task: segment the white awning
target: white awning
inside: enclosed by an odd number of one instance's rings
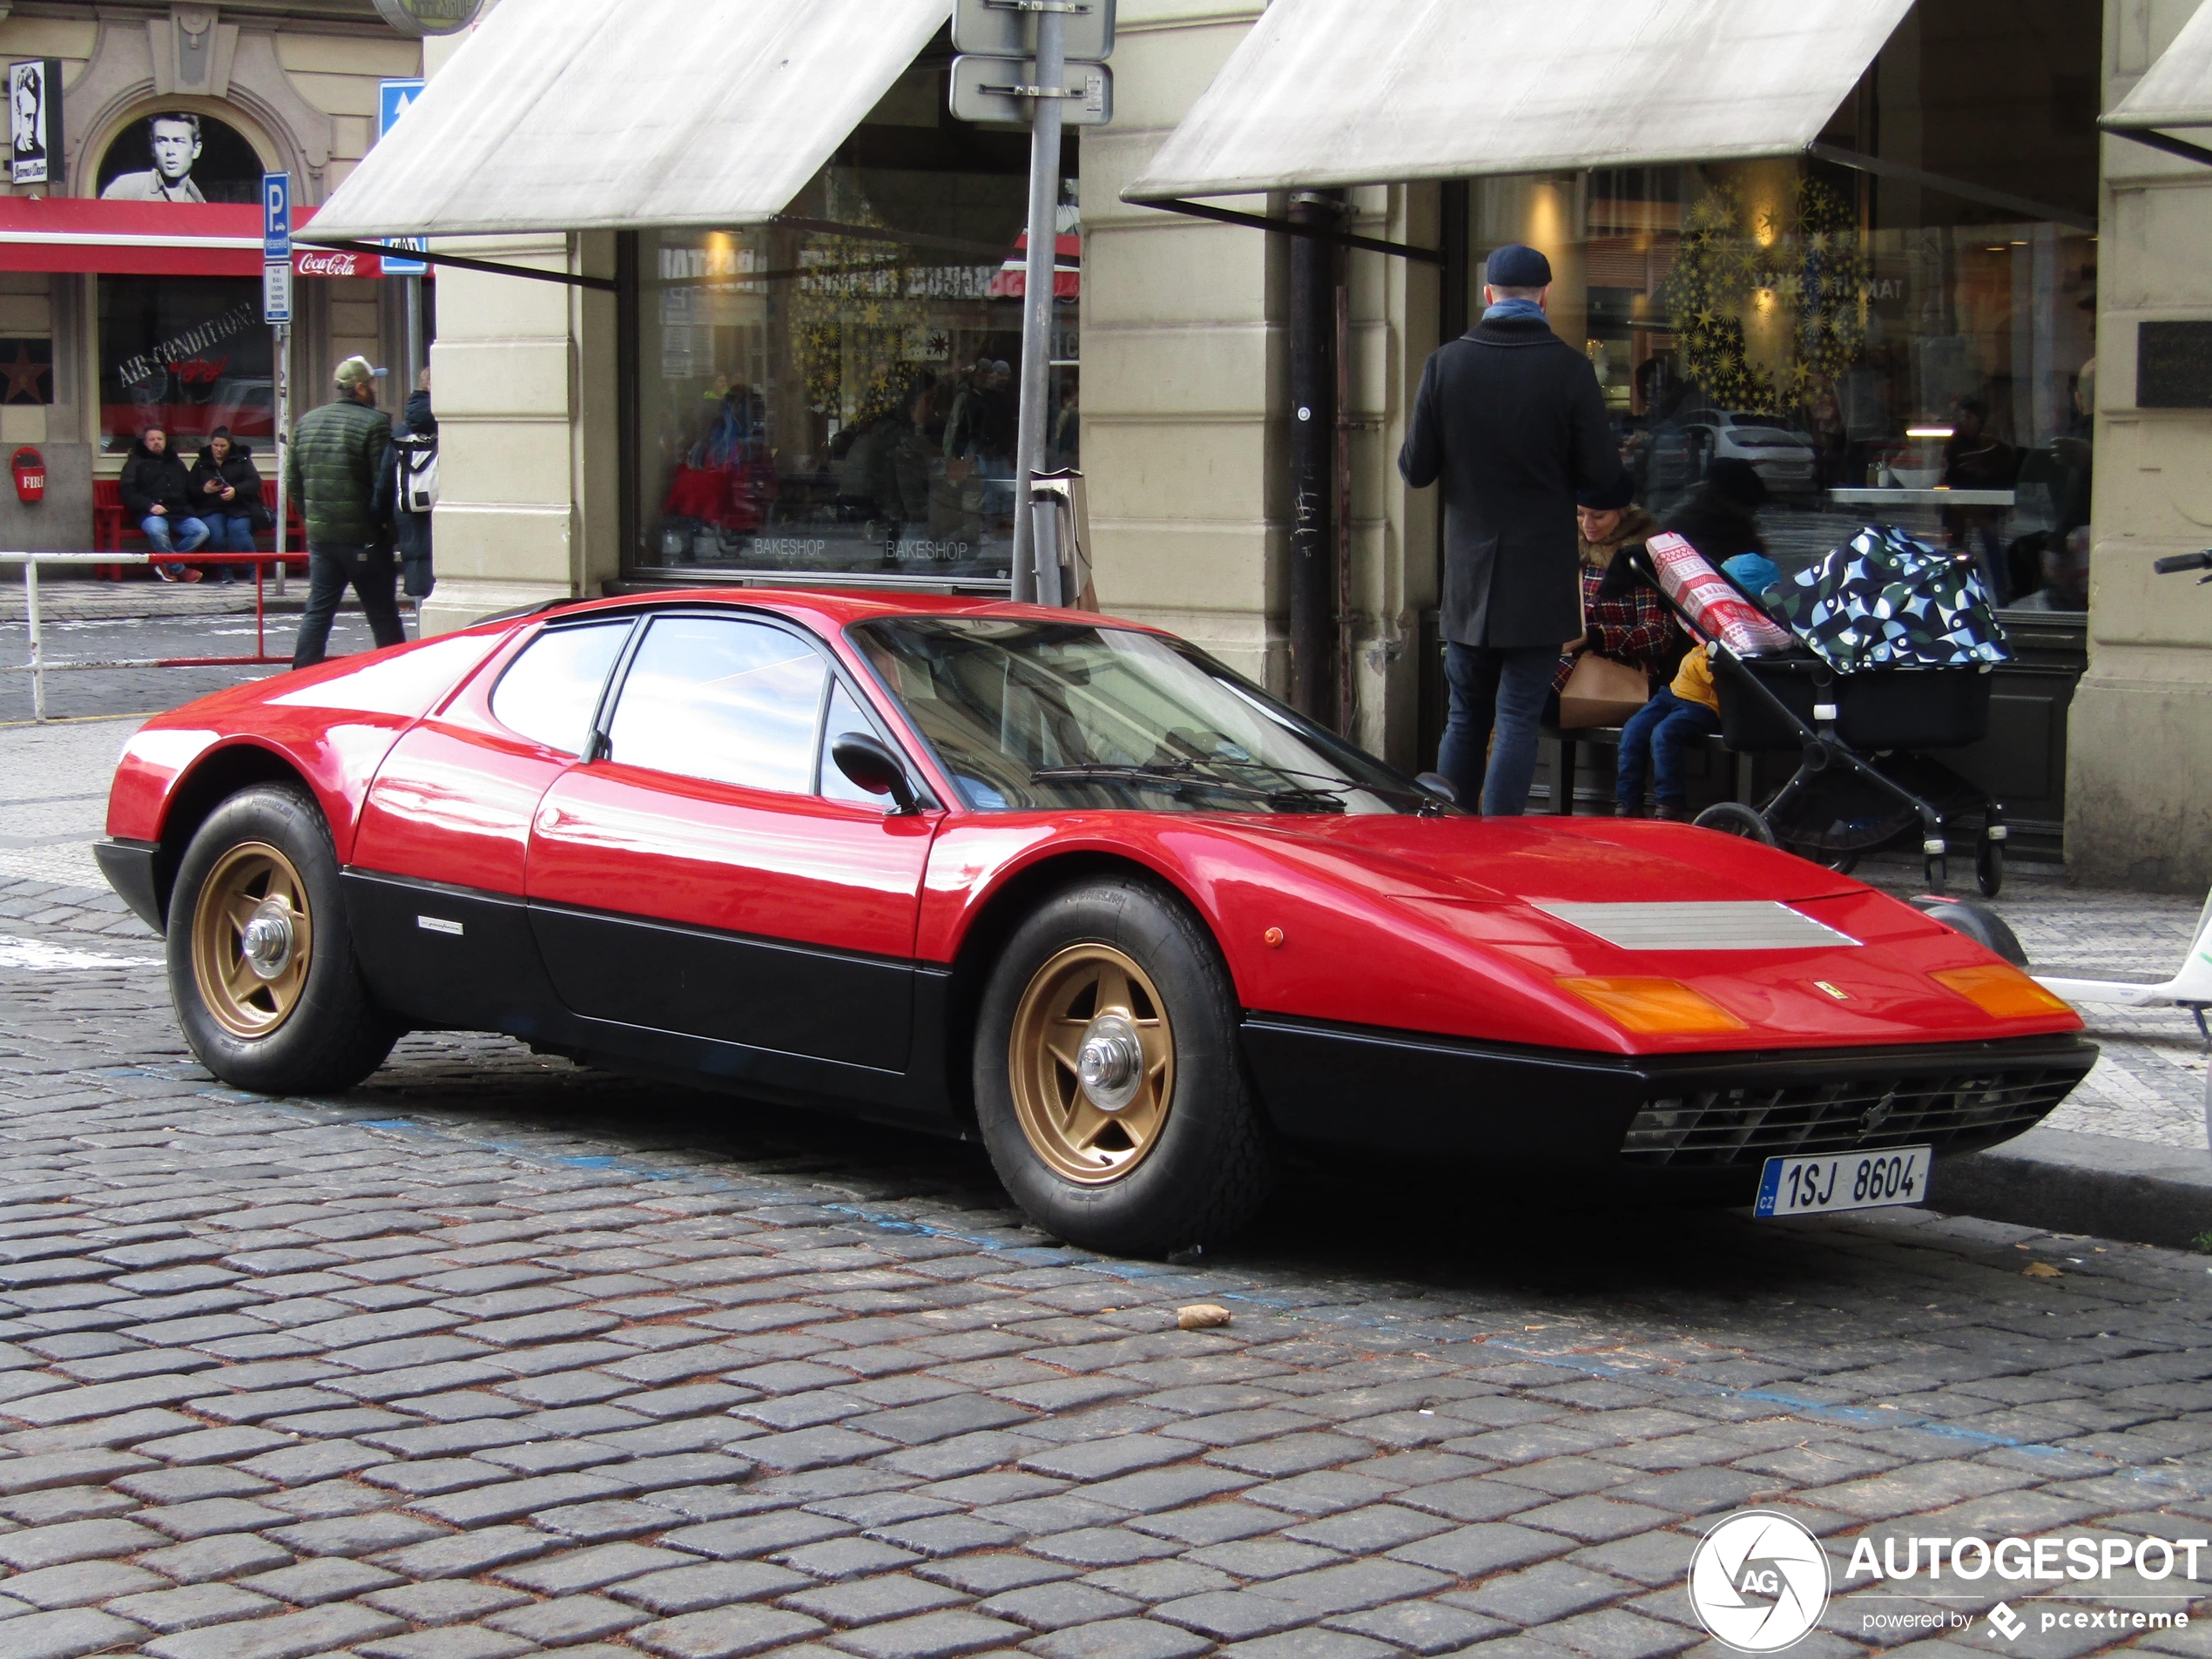
[[[316,215],[315,235],[334,239],[675,226],[729,226],[759,222],[782,212],[948,20],[951,0],[502,0]]]
[[[1912,0],[1274,0],[1124,199],[1143,201],[1418,179],[1764,157],[1801,152],[1817,137],[1908,10]]]
[[[2199,6],[2168,47],[2131,90],[2099,124],[2109,130],[2133,132],[2170,127],[2212,126],[2212,6]]]

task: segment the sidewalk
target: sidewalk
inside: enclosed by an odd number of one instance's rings
[[[2181,1009],[2083,1008],[2103,1056],[2074,1095],[2037,1130],[1998,1150],[1943,1165],[1937,1180],[1938,1207],[1957,1213],[2069,1232],[2185,1247],[2212,1228],[2212,1152],[2207,1152],[2206,1060],[2193,1020]],[[146,937],[146,930],[105,886],[89,850],[103,826],[106,784],[120,746],[138,721],[121,719],[0,730],[0,939],[29,932]],[[2199,904],[2187,898],[2069,887],[2055,869],[2032,867],[2013,870],[1995,908],[2018,934],[2036,969],[2080,976],[2157,981],[2173,973],[2192,936]],[[1858,873],[1876,886],[1904,896],[1919,891],[1918,860],[1871,860]]]
[[[135,566],[119,581],[95,580],[73,572],[65,576],[57,569],[41,569],[38,585],[42,624],[78,621],[158,620],[253,613],[255,589],[250,581],[228,584],[212,576],[197,583],[165,583]],[[0,566],[0,624],[22,624],[26,618],[25,590],[20,566]],[[303,574],[288,577],[286,595],[279,596],[273,575],[264,578],[264,606],[268,612],[298,614],[304,607],[308,585]],[[347,608],[359,608],[349,591],[343,603]]]

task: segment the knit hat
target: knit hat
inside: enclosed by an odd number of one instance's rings
[[[1770,559],[1757,552],[1744,552],[1726,560],[1722,566],[1723,572],[1745,592],[1756,598],[1761,598],[1781,581],[1779,569]]]
[[[1500,287],[1541,288],[1553,282],[1553,271],[1547,258],[1541,252],[1521,244],[1507,244],[1492,251],[1485,267],[1484,280],[1487,285]]]
[[[1609,486],[1591,487],[1578,491],[1575,501],[1579,508],[1594,511],[1622,510],[1633,502],[1635,482],[1632,475],[1623,469],[1615,483]]]
[[[388,375],[389,369],[371,366],[367,359],[359,355],[352,355],[340,363],[335,371],[334,381],[339,387],[350,388]]]

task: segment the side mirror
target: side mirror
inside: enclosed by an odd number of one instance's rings
[[[833,762],[850,782],[868,793],[890,796],[896,812],[907,814],[918,809],[919,797],[902,764],[888,747],[873,735],[848,732],[833,739],[831,752]]]
[[[1449,780],[1438,772],[1430,771],[1420,773],[1415,779],[1416,784],[1426,792],[1455,806],[1459,804],[1456,789]]]

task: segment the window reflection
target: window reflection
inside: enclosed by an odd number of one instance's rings
[[[819,654],[797,637],[765,624],[738,619],[663,617],[655,620],[624,676],[610,732],[610,759],[621,764],[740,786],[792,792],[812,791],[816,728],[826,669]]]

